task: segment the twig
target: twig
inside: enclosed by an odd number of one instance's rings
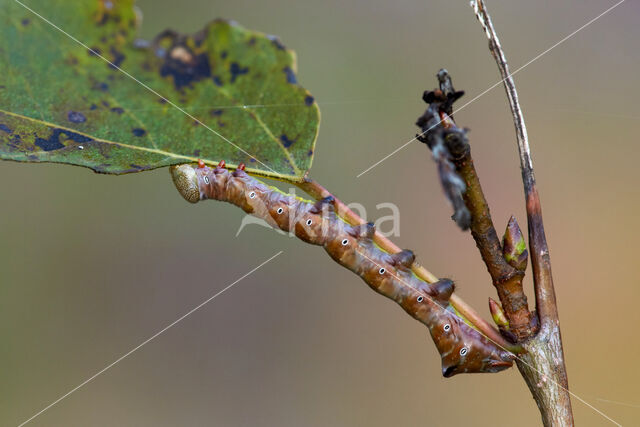
[[[441,88],[424,94],[423,99],[430,105],[416,123],[423,129],[418,139],[428,145],[439,165],[439,173],[444,190],[456,211],[453,217],[463,230],[469,228],[497,290],[509,323],[509,328],[502,331],[515,341],[521,341],[531,336],[535,332],[535,327],[522,286],[524,271],[515,268],[507,262],[492,220],[488,204],[486,200],[472,159],[470,147],[465,130],[458,128],[452,117],[452,104],[462,96],[463,92],[455,92],[449,73],[444,69],[437,72]],[[451,184],[459,181],[461,185],[459,197],[464,209],[458,208],[456,188],[449,188]],[[468,218],[462,225],[458,218]],[[451,167],[441,167],[449,163]]]
[[[513,79],[509,71],[507,61],[483,0],[472,0],[471,5],[489,41],[489,48],[499,68],[508,97],[514,121],[520,157],[527,211],[529,235],[529,244],[533,271],[536,302],[536,308],[541,324],[540,332],[524,346],[530,352],[523,358],[530,366],[518,362],[519,368],[529,387],[539,407],[545,425],[574,425],[566,370],[564,360],[557,308],[551,270],[550,258],[543,225],[541,206],[536,184],[526,128]]]

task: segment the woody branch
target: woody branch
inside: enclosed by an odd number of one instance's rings
[[[518,367],[538,406],[545,425],[571,426],[574,424],[567,375],[564,358],[554,286],[552,276],[549,252],[544,229],[540,200],[536,185],[528,137],[523,114],[520,106],[516,89],[505,55],[485,4],[483,0],[472,0],[470,3],[489,41],[489,49],[497,63],[508,98],[514,122],[519,152],[526,203],[529,237],[529,246],[531,254],[537,314],[539,318],[540,328],[538,333],[522,344],[527,351],[518,361]]]
[[[532,335],[535,330],[535,320],[528,308],[527,298],[524,293],[522,283],[526,266],[526,251],[518,250],[518,243],[522,238],[517,222],[512,217],[507,228],[504,247],[498,238],[471,154],[471,150],[466,130],[458,128],[453,118],[453,103],[463,95],[463,91],[455,91],[450,77],[445,69],[438,72],[439,88],[433,91],[426,91],[422,98],[430,105],[416,123],[423,131],[416,137],[429,147],[438,166],[438,171],[444,192],[454,208],[453,220],[464,230],[470,229],[500,299],[507,321],[499,324],[502,333],[514,342],[520,341]],[[491,306],[494,319],[503,312],[495,301]]]

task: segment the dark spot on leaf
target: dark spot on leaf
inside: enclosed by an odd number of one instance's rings
[[[193,120],[192,124],[194,125],[192,126],[199,126],[200,124],[200,122],[196,120]]]
[[[285,148],[289,148],[291,145],[297,141],[297,139],[292,139],[294,140],[289,139],[285,134],[280,135],[280,139],[282,142]]]
[[[89,56],[96,56],[101,55],[101,49],[98,47],[90,47],[88,51]]]
[[[90,110],[94,110],[98,108],[96,104],[92,104],[90,107]]]
[[[250,158],[249,161],[252,162],[256,162],[256,159],[254,158]]]
[[[74,111],[69,111],[67,117],[70,122],[75,123],[82,123],[86,122],[86,118],[82,113]]]
[[[313,151],[311,149],[310,151],[309,149],[308,154],[309,157],[313,155]]]
[[[95,82],[92,88],[95,89],[105,92],[106,92],[109,90],[109,86],[107,83],[103,82],[97,82],[96,84]]]
[[[220,127],[225,127],[226,125],[225,123],[219,120],[218,119],[217,124]]]
[[[180,49],[186,52],[182,55],[166,55],[165,61],[160,69],[160,73],[162,77],[168,76],[172,76],[176,87],[178,89],[188,86],[192,83],[206,78],[211,77],[211,69],[208,55],[204,53],[195,56],[186,46],[175,46],[170,50]]]
[[[137,170],[141,170],[144,169],[144,166],[139,165],[131,163],[130,165],[133,169]]]
[[[228,55],[227,51],[222,51],[220,56],[221,56],[222,59],[226,59]]]
[[[67,136],[67,138],[77,143],[84,143],[92,141],[92,138],[76,133],[71,131],[55,129],[54,132],[60,131],[59,132],[59,134],[62,134]]]
[[[295,74],[293,70],[289,67],[288,66],[283,69],[283,71],[286,76],[287,82],[291,84],[295,84],[297,83],[297,79]]]
[[[277,36],[269,35],[267,36],[274,46],[276,46],[276,48],[280,50],[284,50],[286,49],[285,47]]]
[[[141,137],[145,135],[146,133],[146,131],[144,129],[140,128],[135,128],[131,130],[135,137]]]
[[[305,98],[305,105],[310,106],[314,103],[314,97],[309,95],[308,94]]]
[[[108,20],[108,15],[105,13],[104,13],[100,16],[100,20],[97,23],[98,26],[103,26]]]
[[[119,115],[123,113],[124,113],[124,109],[120,107],[112,107],[110,111],[115,113]]]
[[[125,58],[124,54],[118,51],[113,47],[110,50],[111,54],[113,58],[110,65],[109,66],[110,68],[117,69],[121,65]]]
[[[32,149],[21,147],[20,140],[15,138],[11,138],[13,139],[5,144],[12,151],[19,150],[17,151],[22,151],[24,154],[27,150],[32,151],[34,151]]]
[[[0,85],[0,89],[4,89],[7,87],[4,85]]]
[[[200,149],[196,149],[195,151],[194,149],[193,156],[197,157],[201,156],[200,155],[201,150]]]
[[[39,147],[44,151],[50,151],[60,149],[65,147],[60,141],[60,135],[63,135],[74,142],[79,143],[85,143],[93,140],[92,139],[83,135],[73,132],[66,130],[55,128],[52,132],[48,139],[36,137],[35,145]]]
[[[219,109],[213,109],[215,110],[211,110],[210,113],[211,116],[221,116],[223,114],[223,110]]]
[[[248,45],[252,46],[255,45],[256,41],[256,38],[255,37],[251,37],[248,42]]]
[[[102,105],[108,108],[110,105],[110,103],[108,101],[104,100],[102,101]]]
[[[9,134],[12,134],[12,132],[10,128],[6,125],[4,124],[0,124],[0,130],[1,130]]]
[[[22,25],[25,26],[29,25],[30,21],[28,18],[24,18],[21,22]]]
[[[218,86],[220,87],[223,86],[223,83],[219,76],[214,76],[213,79],[214,83]]]
[[[104,0],[103,4],[106,11],[103,11],[97,24],[100,26],[106,25],[105,24],[110,21],[118,24],[122,21],[122,17],[118,14],[113,12],[114,2],[111,0]]]
[[[237,77],[241,75],[246,74],[250,71],[248,67],[242,67],[236,62],[234,62],[230,64],[231,81],[229,82],[234,83]]]
[[[167,103],[167,99],[165,98],[160,98],[158,102],[161,104],[165,104]]]
[[[70,54],[70,55],[66,58],[65,63],[72,65],[77,65],[78,63],[78,59],[74,56]]]

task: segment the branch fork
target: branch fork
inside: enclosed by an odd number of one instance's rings
[[[489,41],[489,48],[498,66],[512,111],[519,151],[527,212],[529,244],[534,281],[536,312],[529,311],[527,299],[521,287],[528,261],[526,243],[516,219],[512,216],[509,220],[502,242],[498,238],[473,162],[466,129],[457,128],[453,116],[452,105],[463,93],[456,91],[446,70],[438,72],[439,88],[424,94],[423,99],[430,105],[416,123],[423,131],[417,137],[431,149],[445,194],[454,208],[453,218],[462,230],[470,229],[500,299],[500,304],[489,298],[490,311],[503,336],[522,345],[526,351],[517,359],[517,365],[538,406],[545,426],[573,426],[573,418],[562,344],[548,247],[544,229],[540,199],[537,190],[527,132],[514,81],[509,71],[506,58],[486,7],[484,0],[472,0],[470,3]]]

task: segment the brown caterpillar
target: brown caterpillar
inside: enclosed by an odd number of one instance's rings
[[[510,367],[514,358],[513,354],[501,348],[464,322],[453,310],[448,302],[454,288],[453,282],[445,278],[433,284],[429,284],[419,279],[410,271],[415,256],[408,249],[392,255],[383,251],[371,240],[375,231],[373,225],[351,226],[339,218],[334,211],[332,196],[314,203],[286,194],[251,177],[241,168],[232,172],[224,168],[223,163],[214,169],[201,163],[197,166],[183,165],[171,167],[173,181],[182,196],[192,204],[207,198],[229,202],[238,206],[248,213],[263,219],[273,226],[293,233],[302,240],[308,243],[322,246],[335,261],[357,274],[375,291],[395,301],[410,315],[427,326],[442,358],[442,373],[446,378],[460,373],[497,372]]]

